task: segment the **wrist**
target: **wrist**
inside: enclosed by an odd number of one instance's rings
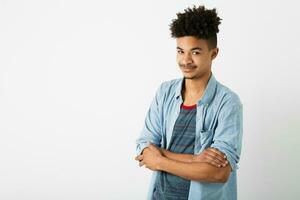
[[[191,156],[189,160],[190,163],[194,162],[195,156],[196,155],[191,155]]]
[[[158,159],[158,167],[157,167],[159,171],[163,171],[164,169],[164,163],[166,162],[167,158],[163,156],[160,156]]]
[[[162,156],[164,156],[165,157],[167,152],[168,151],[162,148],[161,149]]]

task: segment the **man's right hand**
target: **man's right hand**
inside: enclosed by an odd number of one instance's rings
[[[197,155],[193,155],[192,160],[192,162],[205,162],[213,165],[217,167],[226,167],[228,164],[228,162],[226,158],[226,155],[217,149],[216,148],[208,147],[210,148],[206,148],[204,151]]]

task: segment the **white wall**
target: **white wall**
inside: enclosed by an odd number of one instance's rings
[[[15,1],[1,0],[0,6],[0,199],[32,200],[51,199],[145,199],[151,172],[138,166],[134,160],[135,152],[135,139],[139,136],[147,109],[160,82],[181,76],[175,61],[175,40],[170,37],[168,26],[176,13],[193,4],[199,5],[199,1],[105,1]],[[216,7],[223,21],[220,26],[219,41],[220,53],[213,65],[213,72],[218,80],[238,93],[244,105],[244,133],[242,153],[238,175],[238,189],[239,199],[247,200],[258,199],[298,199],[299,159],[299,125],[300,99],[299,62],[299,14],[297,1],[255,1],[201,1],[211,8]]]

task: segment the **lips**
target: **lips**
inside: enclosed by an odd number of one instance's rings
[[[188,72],[192,71],[197,67],[184,67],[182,68],[184,72]]]

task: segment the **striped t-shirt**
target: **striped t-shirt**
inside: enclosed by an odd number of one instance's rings
[[[168,151],[178,153],[193,154],[194,152],[196,120],[196,105],[190,106],[186,106],[182,104],[181,106],[180,113],[175,123]],[[188,198],[190,184],[190,180],[185,179],[180,177],[163,171],[159,171],[156,180],[155,187],[152,200],[172,200],[176,199],[181,200],[187,200]]]

